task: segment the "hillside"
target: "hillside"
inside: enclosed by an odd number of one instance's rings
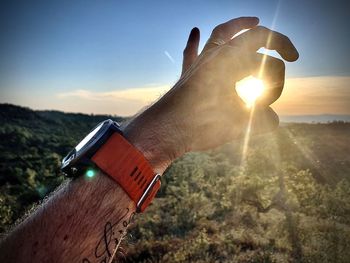
[[[283,124],[276,132],[251,139],[246,156],[242,158],[242,143],[237,141],[208,152],[187,154],[178,160],[166,171],[160,192],[146,213],[138,217],[123,247],[129,252],[124,261],[132,262],[347,262],[350,257],[350,155],[350,123],[334,122],[326,124]],[[65,113],[54,111],[33,111],[29,109],[0,103],[0,118],[2,125],[0,129],[0,213],[1,231],[3,231],[35,203],[44,197],[63,181],[58,169],[61,158],[97,123],[112,116],[101,116]],[[124,120],[119,117],[111,117],[119,122]]]
[[[0,227],[0,232],[4,231],[7,225],[11,224],[36,202],[42,198],[58,186],[63,180],[58,168],[62,157],[66,155],[95,125],[112,116],[75,114],[71,114],[55,111],[33,111],[29,109],[8,104],[0,104],[0,120],[2,124],[0,128],[0,185],[1,189],[0,202]],[[118,121],[123,121],[121,117],[112,117]]]

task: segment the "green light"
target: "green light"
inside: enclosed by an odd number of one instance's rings
[[[89,179],[90,178],[94,177],[95,173],[92,169],[90,169],[86,171],[86,175]]]

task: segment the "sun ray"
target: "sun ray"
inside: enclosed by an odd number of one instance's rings
[[[263,57],[260,66],[258,76],[258,78],[262,78],[264,73],[265,64],[266,62],[267,54],[263,52]],[[279,0],[277,4],[277,6],[274,15],[272,23],[270,27],[273,31],[275,28],[275,27],[278,15],[280,8],[281,1]],[[269,45],[271,41],[272,36],[270,33],[269,35],[266,42],[266,46],[270,46]]]
[[[240,88],[240,82],[236,83],[236,88],[237,92],[246,104],[250,111],[249,118],[243,142],[242,150],[241,167],[245,167],[246,157],[247,153],[251,134],[252,123],[255,107],[255,102],[258,97],[261,96],[264,90],[264,87],[262,79],[263,77],[267,54],[263,54],[263,58],[259,67],[259,71],[257,77],[259,78],[249,77],[254,79],[249,83],[242,83],[242,86]],[[269,28],[274,29],[276,24],[281,2],[281,0],[279,0],[276,8],[271,27]],[[267,39],[266,46],[269,46],[272,37],[270,33]],[[247,78],[241,81],[248,81]],[[243,33],[245,31],[241,31],[239,34]]]
[[[317,157],[312,151],[306,144],[306,143],[301,141],[295,136],[294,136],[292,132],[284,128],[285,134],[293,143],[298,149],[299,151],[305,159],[309,161],[309,162],[312,166],[325,180],[329,179],[329,176],[326,175],[322,169],[320,169],[320,162]]]
[[[242,150],[241,167],[244,168],[246,163],[246,157],[249,144],[251,132],[252,122],[254,111],[255,109],[254,104],[253,104],[250,110],[249,119],[247,125],[246,131],[244,137]]]

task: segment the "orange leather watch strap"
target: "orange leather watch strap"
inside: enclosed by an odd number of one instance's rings
[[[104,172],[113,178],[125,191],[135,203],[139,212],[143,212],[152,200],[160,187],[161,184],[159,179],[159,175],[156,176],[152,168],[141,152],[139,151],[132,145],[120,134],[114,133],[92,157],[92,161]]]

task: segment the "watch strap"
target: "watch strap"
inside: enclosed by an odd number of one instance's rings
[[[92,157],[91,160],[104,172],[113,178],[124,190],[135,203],[137,208],[137,212],[143,212],[153,199],[161,184],[160,179],[160,175],[155,174],[147,159],[143,155],[143,154],[132,145],[119,133],[113,133],[111,136]]]

